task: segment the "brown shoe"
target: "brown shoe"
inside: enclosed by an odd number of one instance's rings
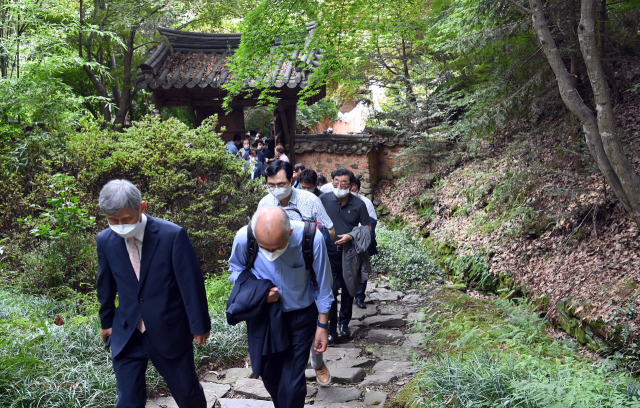
[[[323,365],[320,369],[316,369],[316,377],[317,383],[321,386],[327,386],[331,384],[331,380],[332,380],[330,372],[325,363],[323,363]]]

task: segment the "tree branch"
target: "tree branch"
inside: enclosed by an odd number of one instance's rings
[[[510,3],[519,8],[519,9],[527,14],[531,15],[532,13],[533,12],[529,9],[517,3],[516,1],[512,0],[508,0]]]
[[[146,45],[151,44],[157,43],[161,43],[161,41],[150,41],[134,47],[133,49],[136,50]]]
[[[164,4],[157,7],[153,10],[145,17],[140,20],[140,24],[144,23],[146,20],[155,14],[163,8],[168,4]]]

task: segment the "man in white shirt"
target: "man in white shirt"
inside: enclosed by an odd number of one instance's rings
[[[361,186],[361,180],[357,178],[356,179],[351,188],[351,193],[361,199],[365,203],[371,224],[371,243],[368,249],[368,252],[370,257],[377,254],[377,243],[375,239],[375,228],[377,224],[377,216],[373,202],[363,195],[359,194]],[[367,284],[365,280],[362,284],[360,289],[356,295],[355,300],[356,306],[362,309],[366,308],[364,301]]]

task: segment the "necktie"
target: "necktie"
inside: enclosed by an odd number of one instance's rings
[[[135,273],[138,280],[140,280],[140,259],[139,252],[137,246],[135,242],[135,237],[129,237],[127,240],[129,244],[129,257],[133,268]],[[146,329],[141,317],[137,324],[138,329],[142,334]]]

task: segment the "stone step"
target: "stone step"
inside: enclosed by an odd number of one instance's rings
[[[368,332],[367,336],[367,340],[370,342],[380,344],[399,344],[404,343],[406,339],[405,335],[402,332],[395,330],[373,329]]]
[[[332,380],[333,383],[342,384],[355,384],[361,382],[365,378],[366,374],[365,370],[363,368],[349,367],[332,366],[330,369]],[[307,369],[305,372],[305,376],[308,381],[316,381],[316,374],[314,369]]]
[[[274,408],[274,404],[270,401],[255,400],[249,399],[236,399],[220,398],[220,404],[221,408]]]
[[[380,391],[370,391],[365,393],[364,400],[364,406],[377,406],[381,407],[385,404],[387,397],[387,393]]]
[[[240,379],[233,385],[234,393],[245,397],[251,399],[256,399],[267,400],[271,398],[270,394],[268,392],[264,386],[263,381],[258,379],[243,378]]]
[[[407,375],[415,373],[415,368],[411,362],[401,361],[386,360],[382,360],[375,364],[372,370],[373,374],[392,373],[399,375]]]
[[[381,315],[399,315],[406,316],[411,310],[408,308],[403,306],[391,305],[384,305],[386,306],[381,306],[379,310]]]
[[[378,312],[377,307],[374,305],[368,305],[365,309],[361,309],[354,305],[352,312],[352,319],[355,320],[361,320],[367,317],[376,315]]]
[[[391,328],[395,328],[404,326],[405,322],[402,315],[381,315],[369,317],[364,319],[363,322],[366,326],[370,326]]]
[[[331,386],[329,387],[321,387],[317,393],[313,407],[327,407],[335,403],[347,403],[351,401],[355,401],[360,399],[362,395],[361,391],[355,388],[344,388]]]
[[[366,352],[371,354],[382,360],[389,360],[409,362],[413,361],[414,354],[418,356],[422,355],[418,349],[410,348],[405,348],[397,346],[389,345],[369,345],[365,347]]]
[[[207,408],[214,408],[217,400],[228,393],[230,386],[221,384],[207,383],[205,382],[200,384],[202,385],[207,403]],[[173,397],[169,396],[165,397],[160,397],[146,403],[145,408],[179,408]]]
[[[399,291],[381,291],[378,289],[369,295],[369,299],[376,301],[396,301],[402,298],[405,295]],[[414,294],[409,296],[415,296]]]
[[[252,374],[252,369],[248,368],[231,368],[220,372],[216,375],[215,373],[209,373],[205,375],[204,380],[214,382],[226,384],[233,384],[238,380],[244,378],[249,378]]]

